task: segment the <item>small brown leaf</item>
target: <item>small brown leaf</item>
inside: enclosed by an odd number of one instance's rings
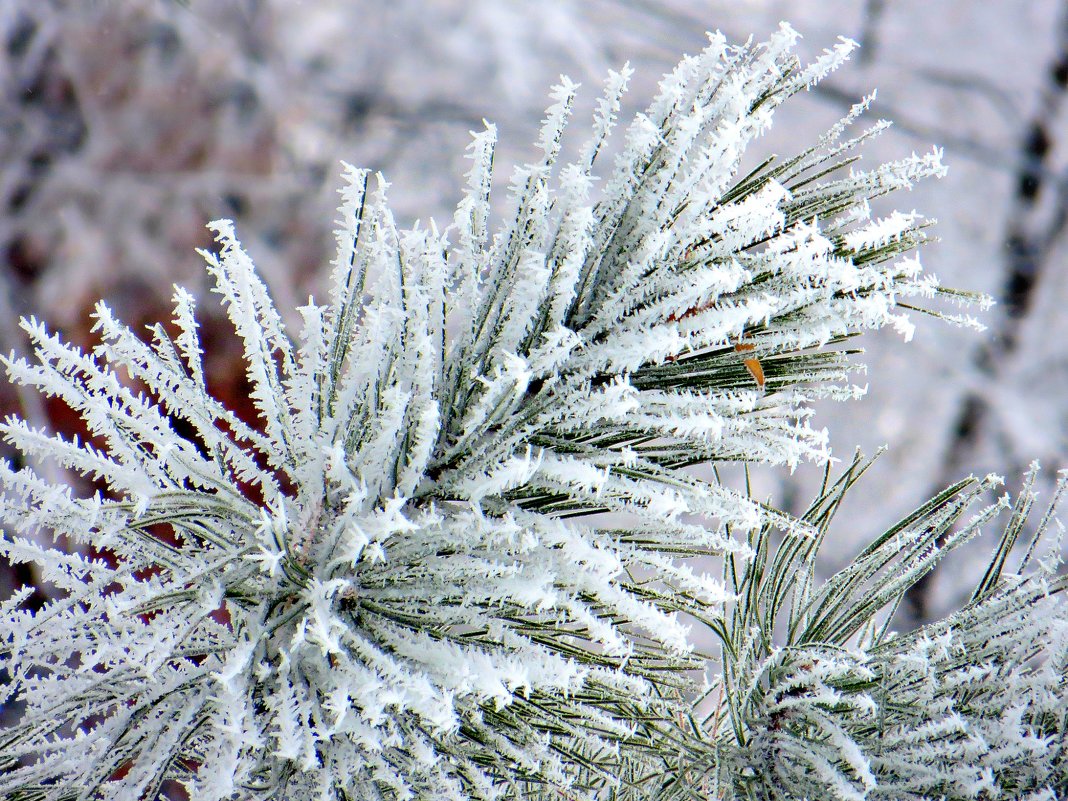
[[[765,388],[765,375],[760,360],[754,356],[747,358],[743,358],[743,363],[761,391]],[[755,349],[755,345],[752,343],[740,341],[735,346],[735,351],[739,353],[749,352]]]

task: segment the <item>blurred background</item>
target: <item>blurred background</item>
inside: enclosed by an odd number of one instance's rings
[[[392,183],[391,202],[402,225],[431,217],[447,224],[459,193],[469,132],[489,119],[499,125],[498,182],[506,184],[512,163],[528,159],[549,88],[563,72],[585,86],[575,120],[583,128],[606,71],[629,61],[636,70],[627,110],[643,108],[661,75],[718,28],[735,40],[766,37],[784,19],[802,33],[801,57],[814,57],[843,34],[862,44],[853,60],[815,89],[785,104],[756,155],[797,152],[873,88],[880,92],[871,114],[896,125],[864,152],[868,164],[942,146],[949,176],[892,198],[893,206],[937,218],[940,241],[923,252],[923,263],[947,285],[986,292],[998,300],[981,335],[924,318],[908,346],[890,331],[865,337],[868,395],[859,402],[821,406],[815,424],[827,427],[838,456],[889,447],[843,509],[821,567],[828,571],[845,564],[872,537],[956,478],[995,471],[1013,487],[1033,458],[1042,461],[1046,487],[1068,454],[1068,255],[1063,234],[1068,214],[1068,124],[1063,107],[1068,77],[1068,4],[1060,0],[520,0],[181,0],[0,0],[0,350],[20,352],[27,346],[16,320],[36,314],[76,343],[89,344],[93,303],[102,296],[133,327],[169,317],[173,282],[200,295],[203,330],[214,387],[233,406],[243,403],[237,346],[208,289],[197,248],[211,245],[205,222],[230,217],[284,310],[291,310],[322,290],[331,253],[340,160],[382,171]],[[991,544],[964,551],[912,595],[899,620],[903,627],[936,616],[971,593]],[[0,380],[0,411],[72,433],[78,426],[62,409],[19,390]],[[793,511],[803,510],[819,482],[820,467],[760,476],[760,492]],[[23,566],[0,566],[0,596],[35,579]]]

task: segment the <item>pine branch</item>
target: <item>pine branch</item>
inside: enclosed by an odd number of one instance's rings
[[[1009,555],[1034,502],[1035,466],[1011,509],[1006,498],[966,517],[996,479],[968,480],[949,488],[871,543],[852,563],[817,587],[810,568],[820,541],[787,536],[775,547],[766,528],[752,541],[756,557],[741,569],[730,563],[727,571],[739,600],[731,614],[709,623],[720,639],[725,697],[706,722],[710,751],[716,755],[717,787],[730,787],[741,797],[776,799],[819,797],[839,799],[965,799],[990,794],[1016,798],[1055,798],[1065,794],[1065,667],[1068,663],[1068,611],[1061,597],[1068,583],[1060,573],[1059,536],[1050,541],[1049,530],[1068,480],[1062,473],[1055,494],[1016,572],[1005,573]],[[929,573],[938,561],[1008,510],[1010,515],[970,604],[944,619],[902,636],[889,631],[890,618],[910,587]],[[824,532],[844,494],[869,465],[858,458],[810,508],[804,518]],[[1045,537],[1046,558],[1030,564]]]
[[[0,605],[0,662],[24,714],[0,734],[0,798],[155,798],[176,781],[194,798],[560,798],[689,797],[756,785],[740,764],[809,741],[820,744],[804,767],[781,774],[785,794],[805,793],[817,778],[845,793],[869,791],[900,764],[868,756],[872,677],[916,693],[927,676],[891,667],[909,656],[871,622],[943,553],[936,538],[962,516],[979,485],[959,485],[859,556],[844,572],[816,591],[810,559],[859,463],[800,520],[687,469],[699,463],[828,461],[826,435],[808,425],[813,398],[852,396],[850,337],[889,324],[910,336],[910,303],[942,292],[908,252],[925,242],[927,222],[912,213],[871,219],[869,200],[943,172],[936,153],[857,172],[855,150],[883,126],[843,141],[867,100],[811,148],[738,177],[744,151],[769,126],[773,109],[841,64],[852,45],[844,42],[805,68],[790,54],[797,35],[785,25],[765,44],[731,47],[718,35],[665,79],[654,102],[628,126],[621,155],[598,181],[597,156],[613,127],[630,69],[610,75],[588,141],[573,164],[557,163],[577,86],[557,86],[538,140],[539,160],[515,169],[505,221],[490,233],[494,128],[474,136],[466,191],[450,227],[397,228],[382,178],[347,166],[327,303],[300,308],[304,328],[293,336],[227,221],[212,222],[220,248],[203,254],[242,345],[255,420],[243,420],[208,393],[192,297],[177,289],[174,339],[159,325],[144,343],[99,305],[96,348],[85,354],[29,319],[37,360],[3,359],[12,381],[60,399],[82,416],[94,442],[63,441],[12,418],[1,427],[9,443],[106,484],[106,493],[83,499],[25,469],[0,466],[4,558],[38,564],[60,594],[35,614],[21,592]],[[1028,614],[1041,582],[1005,584],[1006,539],[960,624],[978,642],[998,603],[1020,623],[991,646],[1023,665],[1041,628]],[[722,640],[724,709],[709,732],[691,705],[706,658],[691,647],[692,621],[707,622]],[[928,719],[919,703],[886,712],[902,754],[916,719],[948,726],[949,712]],[[981,682],[969,684],[976,720],[1014,707]],[[41,544],[41,533],[91,545],[106,558],[91,560]],[[952,662],[931,662],[931,681],[957,681]],[[728,566],[722,579],[706,574],[697,559],[714,558]],[[1058,731],[1051,708],[1042,707],[1035,731]],[[784,651],[773,644],[781,621],[792,638]],[[868,652],[842,650],[860,636]],[[785,544],[771,556],[772,530]]]

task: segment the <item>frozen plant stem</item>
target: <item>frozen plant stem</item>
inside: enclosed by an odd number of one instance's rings
[[[303,330],[291,335],[227,221],[212,223],[220,247],[204,255],[243,348],[256,419],[243,421],[208,392],[191,295],[176,289],[174,322],[143,343],[100,304],[95,315],[99,344],[86,353],[62,342],[35,319],[24,320],[37,360],[4,359],[11,380],[62,400],[81,415],[95,442],[66,441],[11,418],[2,427],[10,444],[108,487],[89,498],[14,466],[0,466],[4,557],[36,564],[59,595],[36,614],[24,609],[25,589],[0,606],[0,663],[7,675],[3,699],[23,702],[23,717],[0,733],[0,796],[6,799],[159,798],[176,782],[194,799],[785,798],[967,798],[994,788],[1043,797],[1063,781],[1063,714],[1064,616],[1055,561],[1047,558],[1027,575],[1002,575],[1031,496],[1021,500],[971,606],[927,631],[894,640],[878,622],[912,582],[999,510],[965,518],[980,485],[958,484],[870,547],[825,586],[814,584],[811,560],[842,494],[863,470],[859,460],[798,519],[688,470],[693,464],[827,462],[826,434],[808,426],[812,398],[849,396],[850,351],[834,347],[861,330],[892,325],[909,337],[908,298],[975,299],[941,289],[909,252],[924,241],[927,223],[915,213],[871,219],[868,200],[942,172],[937,152],[859,171],[855,149],[885,125],[844,138],[868,104],[862,101],[810,149],[739,176],[739,160],[782,102],[841,64],[853,45],[845,40],[808,67],[790,55],[798,35],[785,25],[764,44],[731,47],[718,35],[664,79],[656,99],[626,130],[620,157],[601,174],[597,156],[613,128],[630,69],[609,75],[590,138],[574,163],[557,163],[577,86],[558,85],[538,139],[539,159],[514,170],[508,217],[491,235],[489,189],[495,129],[474,134],[466,191],[450,228],[396,228],[381,177],[347,167],[328,302],[302,307]],[[709,626],[722,648],[714,663],[691,648],[692,623]],[[61,552],[43,543],[49,534],[94,547],[105,559]],[[703,669],[720,699],[707,721],[696,711]],[[703,573],[711,558],[725,566],[722,577]],[[943,547],[934,537],[963,521]]]

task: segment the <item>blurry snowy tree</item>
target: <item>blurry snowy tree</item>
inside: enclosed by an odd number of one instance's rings
[[[981,503],[998,479],[959,481],[876,539],[826,582],[814,576],[814,557],[843,497],[868,466],[858,458],[835,480],[828,469],[815,503],[796,517],[695,468],[702,465],[829,463],[825,433],[808,426],[814,399],[852,397],[850,337],[888,325],[911,337],[913,304],[978,299],[942,288],[910,252],[925,241],[927,222],[915,213],[872,214],[872,202],[943,171],[938,152],[859,169],[856,150],[886,128],[881,122],[848,139],[868,101],[858,103],[810,148],[740,170],[748,144],[766,130],[778,105],[836,68],[852,48],[846,40],[805,68],[792,54],[797,35],[785,25],[764,45],[730,47],[721,35],[663,79],[654,102],[629,125],[613,166],[601,166],[630,70],[610,73],[589,140],[566,159],[560,144],[577,92],[570,80],[556,87],[530,162],[513,171],[503,223],[491,234],[495,128],[474,135],[466,187],[450,227],[396,225],[381,177],[348,168],[327,303],[300,306],[295,336],[227,221],[212,223],[219,246],[203,252],[240,345],[251,407],[238,414],[211,392],[191,293],[177,289],[173,324],[154,326],[146,344],[99,303],[90,350],[68,344],[32,317],[22,323],[35,357],[3,359],[12,383],[62,401],[84,421],[86,438],[56,436],[15,417],[1,426],[7,442],[28,459],[81,474],[96,492],[79,493],[29,467],[0,466],[2,550],[9,561],[35,563],[57,597],[33,610],[28,586],[0,604],[0,664],[21,715],[0,731],[0,796],[11,799],[150,798],[182,790],[195,799],[533,798],[1060,798],[1068,791],[1067,612],[1057,541],[1045,542],[1061,487],[1020,558],[1012,556],[1034,502],[1032,470],[1016,502]],[[961,609],[904,637],[892,634],[889,617],[909,587],[1008,510],[992,556]],[[49,535],[95,550],[88,555],[48,546]],[[695,650],[692,626],[716,643],[710,655]]]

